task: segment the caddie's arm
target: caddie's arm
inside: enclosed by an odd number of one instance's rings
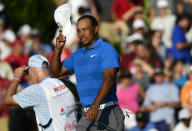
[[[25,66],[23,66],[15,69],[14,78],[11,83],[6,93],[4,101],[5,104],[11,106],[18,105],[18,103],[14,100],[13,95],[15,95],[17,91],[17,87],[18,87],[20,81],[24,74]]]
[[[69,73],[66,68],[62,66],[61,61],[60,59],[63,48],[65,44],[66,39],[62,34],[62,30],[59,30],[59,35],[56,39],[56,45],[54,51],[54,55],[53,53],[52,59],[50,65],[50,76],[53,77],[59,77],[64,75],[69,74]]]
[[[85,118],[87,120],[92,120],[96,119],[98,114],[98,110],[97,110],[104,99],[107,97],[111,90],[113,86],[114,82],[115,81],[118,70],[118,68],[109,68],[105,70],[104,70],[103,74],[103,78],[104,80],[101,86],[98,94],[91,106],[89,110],[87,112]]]

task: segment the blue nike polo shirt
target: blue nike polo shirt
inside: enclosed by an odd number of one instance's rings
[[[105,43],[102,39],[98,39],[92,46],[91,48],[87,49],[86,48],[86,47],[81,48],[76,51],[66,60],[61,64],[72,74],[75,73],[77,82],[77,88],[81,102],[84,108],[90,106],[96,97],[103,82],[103,73],[106,69],[114,67],[119,68],[120,58],[114,47],[110,44],[106,42]],[[113,100],[117,100],[116,91],[116,81],[115,79],[113,87],[106,99],[102,102],[104,103]]]

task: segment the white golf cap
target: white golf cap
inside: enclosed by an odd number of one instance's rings
[[[127,37],[127,42],[130,43],[137,40],[139,41],[143,41],[143,36],[142,35],[138,33],[136,33],[132,34],[132,35]]]
[[[24,35],[29,35],[30,34],[32,29],[31,28],[28,24],[24,24],[26,25],[21,26],[18,32],[18,34],[19,36]]]
[[[136,19],[135,21],[134,19],[133,25],[133,29],[145,28],[145,24],[143,20],[141,19]]]
[[[0,1],[0,12],[3,11],[4,7],[4,3],[3,5]]]
[[[72,12],[72,5],[68,3],[64,4],[60,6],[56,9],[54,13],[54,17],[55,21],[57,24],[62,30],[62,34],[65,36],[70,32],[71,28],[71,23],[70,19]]]
[[[39,55],[34,55],[29,58],[28,65],[25,69],[26,70],[30,68],[30,67],[39,68],[50,68],[46,66],[43,66],[43,63],[46,62],[49,64],[48,60],[46,60],[48,59],[43,56],[38,54]]]
[[[3,38],[7,41],[11,43],[15,41],[16,37],[15,33],[11,30],[6,30],[3,34]]]
[[[181,111],[180,109],[178,116],[179,120],[185,119],[189,119],[190,117],[190,113],[188,109],[182,109]]]
[[[169,5],[168,0],[158,0],[157,3],[157,8],[167,8]]]

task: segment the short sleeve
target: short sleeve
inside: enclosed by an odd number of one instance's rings
[[[69,58],[64,61],[63,61],[62,65],[72,74],[74,73],[74,65],[72,59],[72,54]]]
[[[109,48],[108,46],[104,52],[103,50],[103,55],[102,59],[103,57],[102,62],[102,66],[103,70],[110,68],[115,67],[119,68],[120,66],[120,58],[116,50],[111,46]]]
[[[174,85],[172,85],[172,90],[170,94],[170,102],[179,102],[179,92],[178,88]]]
[[[40,101],[41,96],[40,98],[38,94],[43,94],[43,92],[41,92],[40,87],[38,84],[34,84],[36,85],[32,85],[26,88],[20,92],[14,95],[13,97],[16,102],[17,102],[20,107],[24,108],[33,107],[39,105],[41,100]]]
[[[144,101],[143,106],[149,106],[151,104],[150,95],[151,94],[150,91],[150,86],[147,91],[146,96]]]
[[[188,104],[188,103],[190,99],[190,94],[187,92],[189,92],[187,88],[187,86],[184,86],[181,90],[181,104]]]

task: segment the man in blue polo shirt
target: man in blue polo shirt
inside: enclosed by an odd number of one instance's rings
[[[116,87],[116,77],[119,70],[119,63],[120,59],[118,54],[114,48],[109,43],[105,42],[100,38],[98,38],[98,31],[99,29],[98,24],[95,18],[88,15],[80,17],[77,23],[77,30],[78,36],[80,41],[85,47],[79,49],[71,55],[68,59],[61,63],[59,59],[65,42],[65,38],[60,31],[60,33],[56,40],[56,45],[54,54],[51,63],[51,74],[55,77],[59,77],[67,74],[71,74],[75,73],[77,81],[77,88],[81,102],[83,106],[86,113],[85,117],[81,118],[78,124],[77,130],[79,131],[92,130],[90,131],[97,130],[123,130],[124,126],[123,123],[124,117],[122,112],[117,104]]]
[[[188,43],[186,38],[185,36],[185,32],[187,32],[187,28],[188,29],[190,25],[190,21],[188,16],[186,15],[182,15],[177,18],[177,22],[174,27],[172,34],[172,41],[173,43],[171,52],[172,54],[172,58],[173,56],[174,61],[177,60],[182,60],[180,59],[184,60],[185,63],[188,64],[191,62],[191,56],[190,52],[192,45],[192,43]]]

